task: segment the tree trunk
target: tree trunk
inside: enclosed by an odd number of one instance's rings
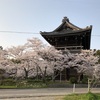
[[[25,79],[28,79],[28,70],[27,72],[26,68],[24,68],[25,74]]]
[[[38,72],[38,66],[37,69],[37,74],[36,78],[37,76],[37,82],[39,78],[38,75],[39,77]]]
[[[78,78],[77,82],[80,83],[81,75],[83,74],[78,74]]]
[[[62,79],[62,74],[60,69],[60,83]]]
[[[88,78],[88,92],[91,92],[91,79]]]

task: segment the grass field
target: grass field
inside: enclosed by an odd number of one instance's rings
[[[86,93],[88,94],[73,94],[65,96],[63,100],[100,100],[100,94]]]

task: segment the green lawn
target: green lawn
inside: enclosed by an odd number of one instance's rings
[[[35,83],[37,84],[27,84],[25,85],[21,84],[17,86],[15,85],[10,86],[12,85],[2,85],[1,84],[0,89],[24,89],[37,88],[44,88],[48,87],[44,84],[39,84]]]
[[[0,89],[2,88],[3,90],[3,88],[5,89],[9,89],[12,88],[10,89],[16,88],[14,89],[19,88],[42,88],[47,87],[46,83],[44,83],[41,81],[37,81],[30,79],[24,80],[20,80],[16,81],[12,79],[4,79],[2,82],[1,80]]]
[[[16,89],[16,86],[0,86],[0,89]]]
[[[75,94],[67,95],[66,98],[65,96],[63,100],[100,100],[100,94],[86,93],[88,94]]]

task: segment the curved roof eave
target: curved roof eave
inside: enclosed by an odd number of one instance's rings
[[[92,26],[88,27],[83,29],[70,31],[62,32],[53,32],[55,31],[49,32],[40,32],[41,35],[46,35],[44,36],[48,35],[46,36],[53,35],[65,35],[69,34],[78,33],[86,31],[90,31],[91,33],[92,27]]]

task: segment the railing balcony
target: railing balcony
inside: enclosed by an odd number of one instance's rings
[[[75,49],[82,49],[84,47],[82,46],[65,46],[63,47],[54,47],[57,49],[66,49],[70,50]]]

